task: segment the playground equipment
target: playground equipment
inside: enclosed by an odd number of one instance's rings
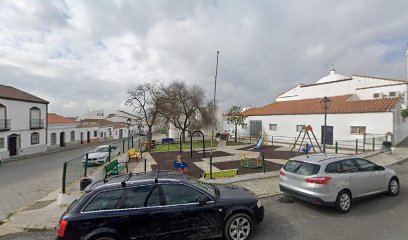
[[[309,125],[303,125],[302,129],[299,133],[298,137],[297,137],[295,142],[293,146],[292,145],[291,153],[296,146],[303,132],[303,136],[298,150],[299,153],[301,149],[306,136],[308,137],[309,143],[307,143],[305,148],[304,148],[301,150],[307,154],[312,148],[315,154],[316,153],[316,149],[315,148],[311,137],[310,136],[309,131],[312,135],[314,140],[320,151],[321,152],[323,152],[315,135],[313,131],[313,128]]]
[[[247,168],[261,168],[263,167],[263,163],[261,153],[254,154],[250,154],[246,153],[244,154],[240,154],[240,166]]]
[[[267,147],[268,147],[268,138],[266,134],[266,133],[261,131],[260,134],[260,136],[257,141],[256,146],[257,149],[261,149],[264,145]]]
[[[185,162],[181,160],[181,155],[178,155],[176,160],[173,161],[174,167],[176,168],[177,172],[179,172],[188,173],[189,171],[189,167],[188,163]]]

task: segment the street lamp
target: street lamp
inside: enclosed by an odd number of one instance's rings
[[[130,147],[130,142],[129,144],[130,136],[130,126],[132,122],[132,119],[130,118],[127,119],[127,123],[128,129],[127,127],[128,133],[128,150]]]
[[[324,110],[324,120],[323,137],[322,139],[323,143],[323,151],[325,154],[326,150],[326,133],[327,115],[327,111],[330,107],[331,103],[331,100],[327,97],[325,96],[320,102],[321,106]]]

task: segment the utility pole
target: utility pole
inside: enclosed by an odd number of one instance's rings
[[[210,179],[212,179],[212,167],[213,149],[213,145],[215,129],[214,123],[216,111],[216,87],[217,83],[218,65],[219,51],[217,51],[216,69],[215,73],[214,92],[213,101],[213,105],[212,124],[212,129],[211,138],[210,157]]]

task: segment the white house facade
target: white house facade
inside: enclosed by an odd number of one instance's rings
[[[313,84],[301,84],[283,93],[277,97],[275,102],[260,108],[252,108],[242,113],[247,116],[245,125],[239,127],[238,131],[243,135],[259,136],[259,132],[263,131],[269,136],[273,136],[293,142],[303,125],[311,125],[317,138],[322,142],[324,125],[324,111],[321,101],[323,97],[327,97],[331,100],[327,111],[326,144],[332,145],[336,142],[352,142],[356,140],[364,143],[375,141],[375,138],[391,140],[396,145],[408,136],[408,121],[401,116],[401,109],[406,108],[407,104],[408,81],[355,75],[350,77],[338,74],[332,69],[329,74]]]
[[[48,101],[42,99],[25,92],[9,86],[0,85],[0,156],[2,159],[16,156],[38,153],[47,150],[47,121]]]
[[[72,118],[68,118],[52,113],[48,113],[48,149],[55,149],[67,147],[71,147],[80,144],[80,138],[79,123]]]

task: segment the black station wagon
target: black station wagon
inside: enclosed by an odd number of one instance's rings
[[[248,190],[234,186],[222,185],[215,185],[199,181],[184,174],[167,171],[159,171],[143,174],[132,174],[113,177],[109,179],[96,182],[87,187],[83,196],[71,205],[60,219],[58,234],[57,240],[69,239],[100,240],[138,239],[206,239],[220,237],[224,237],[229,240],[247,240],[255,226],[263,220],[264,210],[256,195]]]

